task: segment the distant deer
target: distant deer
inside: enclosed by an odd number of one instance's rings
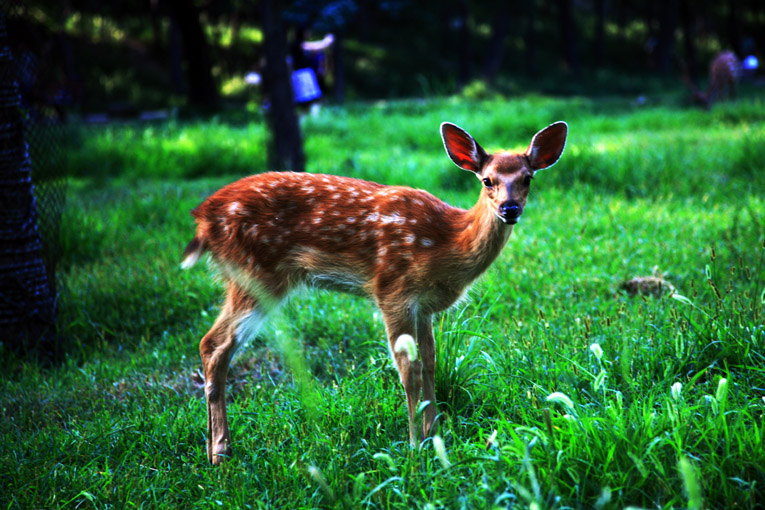
[[[431,316],[452,306],[497,257],[523,212],[534,173],[556,164],[564,149],[568,128],[565,122],[557,122],[536,133],[526,151],[489,154],[466,132],[454,124],[442,123],[440,130],[447,154],[458,167],[474,173],[483,185],[477,204],[468,211],[452,207],[427,192],[406,187],[386,186],[353,178],[305,173],[266,173],[244,178],[219,190],[191,212],[197,221],[196,235],[185,250],[182,268],[190,268],[207,250],[226,283],[227,293],[220,315],[200,343],[208,411],[207,456],[214,465],[230,454],[230,432],[227,420],[225,389],[228,367],[237,346],[255,334],[269,311],[293,289],[301,283],[371,297],[382,312],[390,350],[406,394],[410,440],[414,443],[430,433],[437,415],[434,384],[435,350]],[[414,423],[421,394],[427,405],[421,429]],[[397,347],[400,338],[416,344],[416,350]]]
[[[717,55],[710,64],[708,85],[706,91],[703,92],[698,89],[692,81],[685,65],[683,63],[683,77],[685,82],[693,94],[694,102],[708,109],[713,103],[726,97],[735,99],[737,91],[737,84],[741,76],[741,63],[733,52],[724,52]]]

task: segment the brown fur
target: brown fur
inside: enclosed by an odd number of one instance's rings
[[[741,75],[741,63],[733,52],[722,52],[716,56],[710,64],[708,85],[706,91],[700,91],[691,80],[686,69],[684,69],[684,79],[691,91],[695,102],[709,109],[714,102],[727,98],[735,99],[737,94],[737,85]]]
[[[385,322],[389,346],[406,392],[411,442],[430,432],[436,418],[434,378],[435,362],[432,316],[454,304],[478,276],[483,273],[502,250],[517,218],[499,218],[503,204],[513,204],[522,212],[534,172],[555,163],[563,151],[568,127],[558,122],[537,134],[526,152],[488,155],[467,133],[449,123],[442,126],[442,134],[448,154],[457,165],[492,183],[484,187],[477,203],[470,211],[452,207],[425,191],[377,184],[347,177],[302,173],[266,173],[244,178],[217,191],[192,212],[197,222],[196,234],[184,253],[184,268],[193,264],[202,252],[208,249],[227,282],[227,297],[219,317],[199,345],[205,373],[208,408],[208,457],[214,464],[230,453],[230,434],[226,418],[225,391],[226,372],[236,346],[258,326],[270,309],[300,283],[367,295],[380,308]],[[396,339],[405,334],[415,338],[420,357],[411,360],[406,352],[395,352]],[[430,404],[425,410],[421,429],[414,422],[421,394]]]

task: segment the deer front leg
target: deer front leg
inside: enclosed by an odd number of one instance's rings
[[[416,339],[416,328],[414,317],[405,309],[386,310],[382,309],[387,331],[390,351],[397,368],[406,395],[409,425],[409,433],[410,441],[414,446],[422,439],[420,429],[415,422],[415,417],[420,400],[420,393],[422,385],[422,363],[418,357],[416,346],[416,340],[411,350],[401,348],[401,343],[397,344],[403,335],[409,335],[412,339]]]
[[[438,413],[436,404],[435,385],[435,348],[433,331],[432,326],[432,318],[430,315],[420,316],[417,322],[417,342],[423,368],[422,376],[423,396],[423,400],[431,402],[424,411],[422,430],[422,434],[426,437],[434,432],[434,423]]]

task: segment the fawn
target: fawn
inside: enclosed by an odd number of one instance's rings
[[[737,92],[737,84],[741,76],[741,63],[733,52],[722,52],[715,57],[710,64],[709,73],[709,81],[706,91],[700,91],[695,85],[691,79],[687,70],[683,63],[683,78],[693,95],[694,102],[706,108],[710,107],[712,103],[723,98],[727,95],[732,99],[735,99]]]
[[[556,163],[564,150],[569,126],[559,121],[536,133],[525,153],[503,151],[490,155],[465,131],[451,123],[442,123],[440,130],[447,154],[458,167],[474,173],[483,185],[477,204],[468,211],[452,207],[427,192],[406,187],[386,186],[349,177],[305,173],[273,172],[247,177],[221,188],[191,212],[196,219],[196,235],[185,250],[182,268],[189,268],[208,250],[228,289],[219,317],[200,343],[207,403],[207,455],[214,465],[230,454],[230,432],[227,420],[225,386],[228,368],[237,346],[255,334],[270,310],[296,286],[306,284],[370,297],[382,312],[391,353],[405,391],[408,410],[410,440],[414,443],[430,433],[437,416],[434,385],[435,351],[431,316],[452,306],[497,257],[523,212],[533,174]],[[418,356],[396,346],[398,339],[415,340]],[[414,423],[421,395],[426,402],[421,429]]]

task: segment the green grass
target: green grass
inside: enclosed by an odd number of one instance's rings
[[[438,124],[446,119],[463,126],[488,149],[525,147],[534,132],[559,118],[570,122],[570,140],[560,164],[536,177],[524,217],[498,261],[472,289],[470,302],[437,318],[437,389],[444,420],[440,430],[449,460],[438,457],[431,440],[418,450],[408,446],[404,396],[385,346],[383,324],[370,302],[339,294],[317,291],[294,296],[232,367],[229,382],[234,459],[218,468],[208,466],[205,451],[205,409],[197,344],[216,316],[222,290],[202,265],[184,273],[178,269],[181,251],[194,232],[190,210],[212,191],[241,175],[263,169],[265,132],[261,123],[198,122],[81,128],[70,156],[72,179],[62,234],[60,325],[70,356],[59,368],[44,368],[3,353],[13,363],[1,383],[0,507],[7,508],[120,508],[125,507],[230,508],[751,508],[765,501],[765,296],[765,102],[754,95],[706,112],[664,104],[640,109],[627,100],[558,99],[529,96],[506,101],[471,102],[455,99],[398,102],[325,109],[320,116],[303,120],[310,169],[424,188],[463,208],[473,204],[480,184],[447,161],[438,136]],[[625,279],[659,273],[677,289],[677,297],[629,296],[619,289]]]

